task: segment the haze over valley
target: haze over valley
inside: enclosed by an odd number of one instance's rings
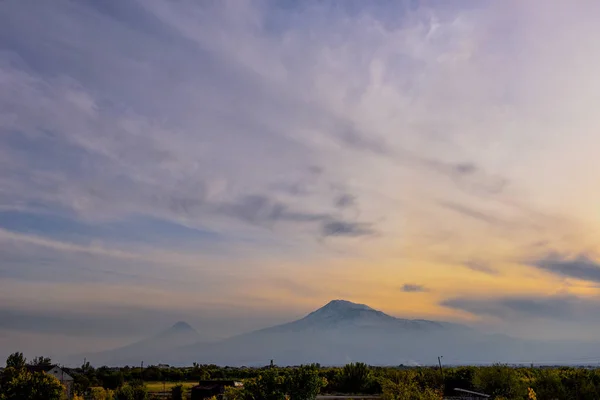
[[[166,364],[180,366],[187,366],[199,361],[208,364],[259,367],[268,365],[272,360],[282,366],[318,363],[322,365],[340,366],[353,362],[364,362],[374,365],[404,365],[408,366],[435,365],[438,355],[443,354],[445,362],[455,365],[489,365],[497,363],[528,364],[534,360],[538,364],[574,364],[587,362],[599,343],[561,342],[545,342],[541,340],[521,340],[502,335],[486,334],[464,325],[429,320],[396,318],[365,305],[342,300],[333,300],[322,307],[295,321],[242,334],[216,341],[203,341],[201,334],[185,322],[181,321],[159,334],[123,347],[97,353],[85,353],[66,359],[75,365],[83,358],[96,365],[139,365],[142,361],[149,365]]]

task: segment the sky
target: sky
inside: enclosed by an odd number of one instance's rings
[[[68,1],[5,0],[0,2],[0,356],[19,350],[31,354],[62,354],[114,347],[152,334],[184,319],[209,340],[296,319],[335,298],[364,303],[394,316],[452,321],[520,337],[588,340],[600,329],[600,200],[599,115],[600,3],[590,0],[574,2],[516,1],[361,1],[189,0]]]

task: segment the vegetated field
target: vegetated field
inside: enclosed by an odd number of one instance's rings
[[[185,388],[189,390],[193,386],[197,385],[197,382],[167,382],[163,383],[162,381],[153,381],[149,382],[146,382],[147,388],[150,393],[157,393],[165,391],[170,392],[173,387],[181,383]]]

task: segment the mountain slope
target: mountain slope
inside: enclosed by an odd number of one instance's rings
[[[342,300],[334,300],[319,309],[296,321],[240,335],[208,346],[204,345],[183,346],[176,354],[177,362],[189,363],[193,361],[199,361],[230,365],[265,365],[272,359],[283,365],[316,362],[323,364],[341,364],[352,361],[363,361],[375,364],[390,364],[413,363],[417,360],[427,361],[432,357],[437,357],[439,349],[432,352],[443,337],[463,337],[472,334],[472,330],[465,326],[434,321],[401,319],[393,317],[365,305]]]
[[[344,300],[333,300],[324,306],[312,312],[303,318],[292,322],[261,330],[256,332],[267,333],[282,332],[299,332],[319,330],[322,331],[342,329],[365,330],[392,329],[425,330],[450,328],[450,324],[424,320],[413,320],[396,318],[363,304],[354,303]]]
[[[148,365],[153,364],[157,364],[168,357],[169,352],[186,345],[197,343],[201,340],[200,334],[186,322],[181,321],[174,324],[172,327],[153,336],[119,348],[107,351],[85,355],[88,360],[95,365],[136,365],[143,361]],[[81,354],[76,359],[81,360]]]

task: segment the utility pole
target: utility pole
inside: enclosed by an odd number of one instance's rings
[[[143,380],[143,369],[144,363],[145,362],[141,361],[141,365],[140,378],[143,383],[144,378]]]
[[[162,367],[161,366],[161,370],[163,377],[163,393],[167,394],[166,389],[166,375],[164,369],[166,368]]]
[[[438,362],[441,374],[442,380],[441,384],[442,390],[443,395],[445,391],[445,383],[443,370],[441,360],[442,357],[443,359],[443,356],[438,356]]]

